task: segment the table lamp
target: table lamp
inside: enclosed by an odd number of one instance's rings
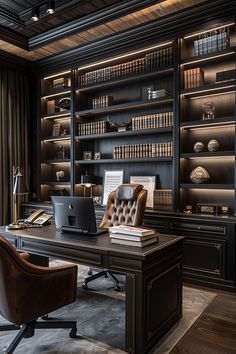
[[[92,187],[96,185],[96,177],[93,175],[89,175],[86,170],[86,172],[85,175],[81,175],[81,185],[83,185],[84,189],[84,198],[86,195],[86,188],[90,188],[90,197],[92,197]]]
[[[21,195],[25,195],[29,193],[24,180],[23,176],[20,171],[19,167],[13,167],[13,191],[12,195],[13,199],[13,221],[10,225],[6,226],[6,229],[15,230],[24,228],[24,225],[18,223],[18,209],[17,196]]]

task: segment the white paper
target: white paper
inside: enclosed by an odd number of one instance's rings
[[[130,179],[130,183],[134,183],[143,185],[144,189],[148,190],[147,199],[146,207],[150,207],[153,208],[154,200],[154,193],[156,182],[156,176],[131,176]]]
[[[104,182],[103,201],[103,205],[106,205],[109,194],[113,191],[117,189],[117,187],[121,184],[123,184],[123,170],[119,170],[121,171],[105,171],[104,178]]]

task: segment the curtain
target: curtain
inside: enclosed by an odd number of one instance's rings
[[[12,221],[12,174],[13,166],[19,166],[20,170],[24,177],[27,187],[29,187],[29,151],[28,147],[29,141],[28,131],[29,123],[29,97],[28,78],[22,73],[9,70],[4,68],[5,69],[0,69],[0,225],[6,224]]]

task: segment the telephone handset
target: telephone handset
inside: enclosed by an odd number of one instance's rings
[[[24,221],[28,224],[45,225],[52,216],[53,215],[46,214],[43,209],[39,209],[33,213],[26,219]]]

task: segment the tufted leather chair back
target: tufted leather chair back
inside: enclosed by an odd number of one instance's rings
[[[137,226],[142,225],[143,216],[145,209],[147,197],[147,191],[143,189],[143,186],[138,184],[123,184],[118,187],[116,191],[111,192],[109,196],[105,213],[102,221],[100,225],[102,227],[109,227],[123,224]]]

